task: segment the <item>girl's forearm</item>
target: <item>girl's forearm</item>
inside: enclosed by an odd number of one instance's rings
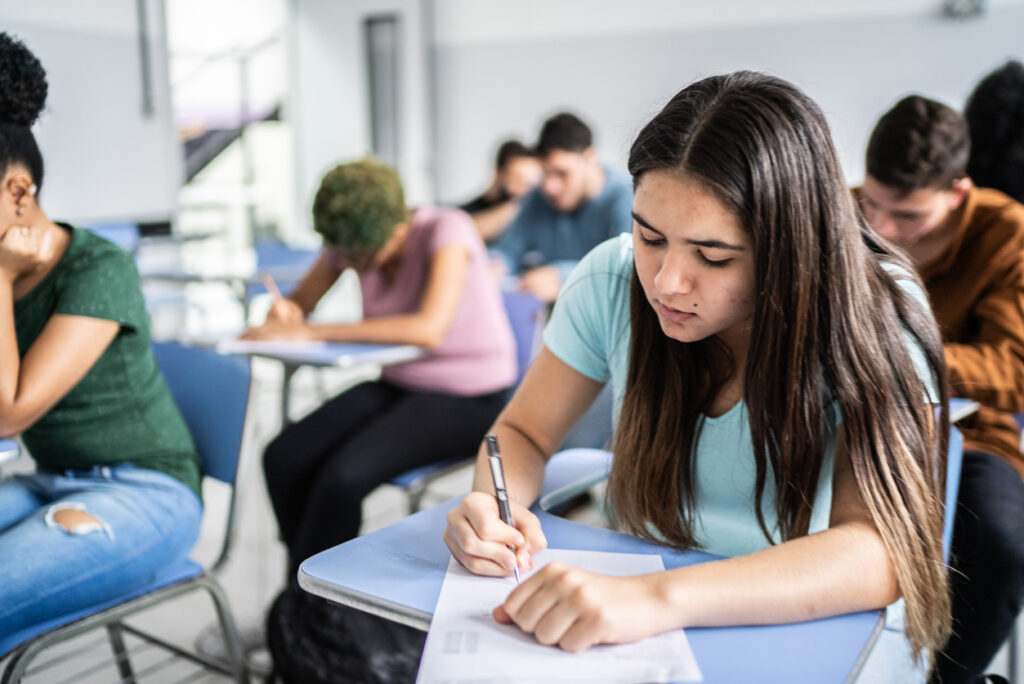
[[[899,598],[900,592],[892,567],[879,535],[870,525],[859,521],[839,525],[823,532],[799,538],[749,555],[667,571],[660,576],[659,589],[679,627],[790,623],[884,607]]]
[[[539,496],[543,482],[547,458],[525,434],[499,416],[498,420],[492,429],[497,437],[501,451],[507,492],[510,498],[528,508]],[[494,493],[487,452],[484,444],[480,446],[475,467],[473,487],[474,491]]]
[[[16,399],[19,385],[20,367],[20,357],[18,352],[13,310],[13,285],[9,278],[0,275],[0,432],[7,432],[5,426],[7,417]]]
[[[355,323],[337,324],[313,324],[309,326],[314,339],[338,342],[360,342],[390,344],[410,344],[430,348],[438,346],[442,340],[445,331],[436,325],[432,325],[429,319],[417,314],[411,314],[367,319]]]

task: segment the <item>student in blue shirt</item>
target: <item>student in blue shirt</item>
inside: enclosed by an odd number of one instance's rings
[[[561,113],[550,118],[543,125],[535,151],[542,162],[543,178],[540,185],[523,198],[519,212],[500,237],[495,247],[511,274],[518,276],[520,289],[533,293],[545,302],[554,301],[569,272],[587,252],[605,239],[630,230],[632,194],[628,181],[620,174],[601,164],[596,153],[590,128],[572,113]]]
[[[614,387],[617,426],[609,493],[617,519],[626,530],[677,548],[702,548],[727,559],[636,577],[609,577],[554,563],[524,580],[493,613],[498,621],[515,624],[541,641],[575,652],[598,643],[629,642],[681,627],[794,622],[886,606],[903,596],[906,604],[906,635],[916,654],[930,659],[950,631],[948,580],[942,557],[942,489],[948,421],[944,408],[935,422],[933,405],[946,406],[945,368],[939,335],[912,266],[867,229],[847,189],[823,114],[809,98],[787,82],[749,71],[702,79],[678,93],[639,134],[628,159],[634,185],[633,234],[605,241],[582,261],[562,290],[535,364],[492,429],[501,443],[515,528],[500,522],[484,449],[475,468],[474,490],[449,515],[444,538],[456,559],[476,574],[504,576],[517,564],[528,570],[546,541],[537,518],[527,510],[540,491],[546,460],[607,381]]]

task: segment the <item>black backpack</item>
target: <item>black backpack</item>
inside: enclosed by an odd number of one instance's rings
[[[274,601],[268,616],[267,631],[267,644],[273,660],[273,671],[266,681],[287,684],[414,684],[427,633],[364,612],[327,601],[291,584]]]

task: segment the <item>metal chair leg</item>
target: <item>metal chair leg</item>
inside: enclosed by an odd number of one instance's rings
[[[408,514],[411,515],[419,512],[422,508],[422,501],[427,489],[426,483],[422,483],[409,488],[407,492]]]
[[[118,670],[121,677],[121,682],[125,684],[137,682],[132,669],[128,653],[124,641],[122,628],[119,622],[114,622],[106,626],[110,643]]]
[[[1020,641],[1019,620],[1014,623],[1008,639],[1009,650],[1008,651],[1007,668],[1008,678],[1011,684],[1024,684],[1021,682],[1019,669],[1020,665],[1018,652],[1021,647]]]
[[[204,577],[200,582],[209,594],[216,610],[225,641],[227,652],[236,681],[240,684],[249,684],[249,673],[239,634],[228,605],[226,596],[220,586],[211,577]]]

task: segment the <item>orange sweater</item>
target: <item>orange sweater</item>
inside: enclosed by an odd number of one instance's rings
[[[965,436],[965,448],[995,453],[1007,459],[1024,475],[1024,455],[1020,450],[1020,432],[1012,414],[1024,411],[1024,207],[996,190],[972,188],[961,206],[947,218],[957,226],[952,243],[941,257],[921,271],[944,342],[952,396],[972,398],[982,405],[978,413],[959,424]]]

